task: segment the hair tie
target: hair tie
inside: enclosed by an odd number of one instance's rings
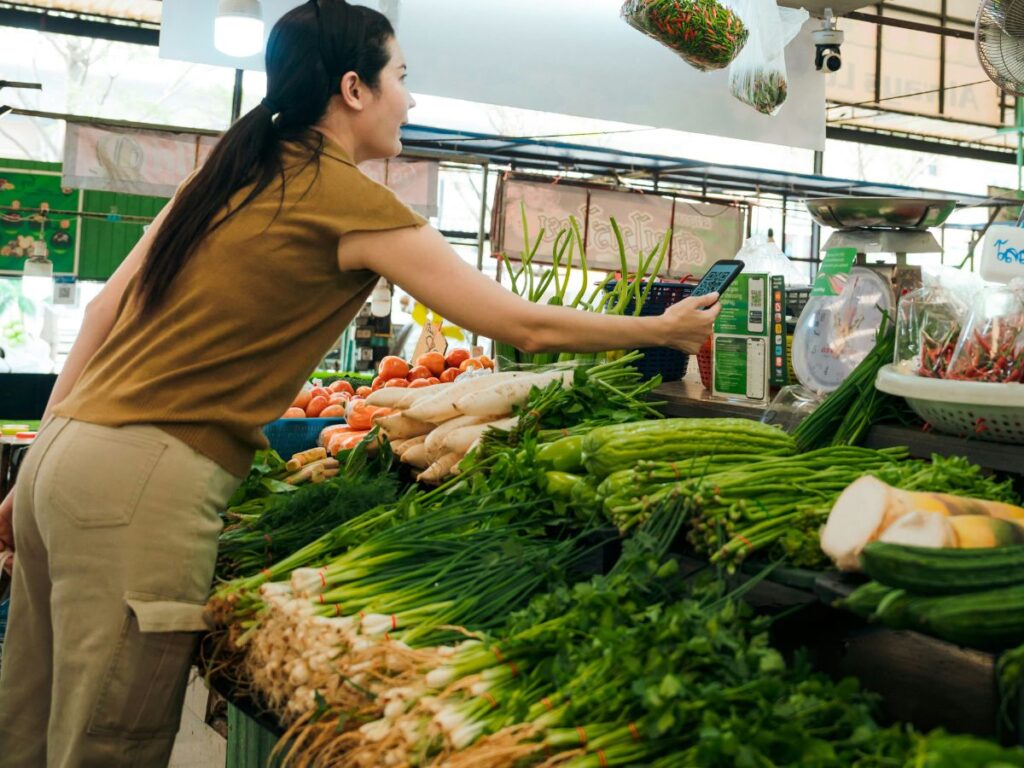
[[[275,103],[268,98],[263,98],[260,103],[272,116],[277,114],[281,111]]]

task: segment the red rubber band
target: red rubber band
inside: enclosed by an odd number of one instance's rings
[[[495,698],[489,692],[485,691],[481,697],[485,699],[491,706],[491,707],[496,709],[499,706]]]
[[[507,666],[509,667],[513,677],[518,677],[519,671],[518,673],[518,668],[515,662],[508,662]]]
[[[543,697],[541,700],[542,705],[550,712],[554,708],[548,697]]]
[[[633,739],[638,742],[641,740],[640,734],[634,722],[630,722],[627,726]]]
[[[746,545],[747,549],[753,550],[754,546],[751,541],[742,535],[737,535],[736,538]]]
[[[598,757],[599,763],[603,768],[607,768],[608,764],[607,758],[606,758],[604,750],[597,750],[596,756]]]
[[[577,726],[576,729],[579,739],[581,745],[586,745],[588,740],[587,735],[585,729],[581,726]]]
[[[499,663],[503,662],[504,660],[499,647],[495,645],[492,649],[492,651]]]
[[[398,620],[396,615],[391,615],[391,622],[392,630],[397,630],[398,626]]]
[[[269,569],[262,569],[260,573],[268,578],[271,578],[273,574],[272,573]]]
[[[321,581],[322,587],[326,588],[327,584],[325,579],[324,570],[325,569],[321,569],[318,573],[319,576]]]

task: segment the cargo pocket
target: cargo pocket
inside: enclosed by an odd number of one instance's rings
[[[199,631],[207,628],[203,618],[204,604],[170,600],[130,592],[126,597],[126,613],[118,640],[99,691],[88,729],[89,734],[142,740],[176,734],[179,728],[181,709],[187,685],[188,674]]]
[[[74,429],[66,430],[57,444],[58,450],[50,493],[54,505],[84,528],[121,526],[130,523],[144,491],[160,458],[167,447],[165,443],[142,436],[122,433],[112,428],[76,423]]]

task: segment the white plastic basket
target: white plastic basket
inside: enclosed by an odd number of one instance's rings
[[[876,382],[876,388],[885,393],[903,397],[918,415],[935,429],[944,433],[996,442],[1024,445],[1024,383],[989,383],[932,379],[904,373],[896,365],[888,365],[880,370]]]

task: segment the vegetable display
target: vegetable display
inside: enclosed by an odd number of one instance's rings
[[[691,65],[702,71],[711,71],[725,68],[735,59],[747,41],[749,31],[741,19],[729,5],[715,0],[626,0],[621,11],[622,16],[629,25],[658,41],[675,52]]]
[[[844,605],[872,620],[980,648],[1002,649],[1024,641],[1024,510],[1011,484],[989,477],[964,459],[910,460],[904,448],[876,450],[838,444],[800,453],[798,441],[778,428],[743,419],[662,419],[648,398],[658,382],[643,382],[629,355],[599,364],[471,375],[443,387],[385,387],[348,401],[348,423],[325,429],[319,447],[289,458],[262,452],[225,513],[216,587],[206,609],[214,629],[203,642],[203,670],[250,694],[287,729],[276,754],[284,766],[432,767],[769,766],[874,767],[1024,765],[1024,753],[981,740],[881,723],[874,698],[850,680],[836,682],[814,672],[802,652],[787,658],[769,641],[769,618],[756,616],[742,598],[780,562],[824,568],[828,553],[864,568],[874,580],[854,592]],[[681,548],[720,566],[685,579],[671,551]],[[417,467],[423,483],[403,488],[391,456]],[[724,576],[753,557],[736,592]],[[909,547],[887,542],[916,540],[931,535],[940,548]],[[331,455],[338,439],[354,440],[352,448]]]

